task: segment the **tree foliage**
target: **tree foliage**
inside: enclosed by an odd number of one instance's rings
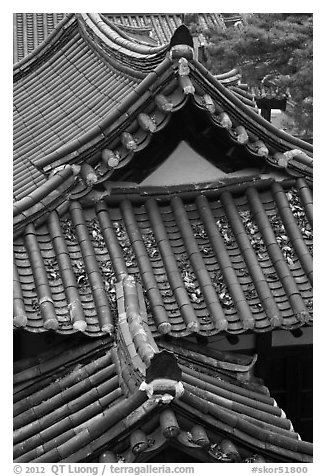
[[[263,83],[277,86],[282,90],[290,92],[290,102],[292,106],[289,111],[296,123],[298,134],[306,136],[312,135],[312,120],[313,92],[312,88],[313,56],[313,21],[312,14],[304,14],[269,13],[265,14],[250,14],[244,15],[242,24],[225,30],[207,30],[203,32],[209,41],[207,49],[206,65],[213,74],[217,74],[228,71],[236,66],[240,71],[244,82],[251,86],[257,86]]]

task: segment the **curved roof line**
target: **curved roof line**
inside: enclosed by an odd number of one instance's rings
[[[80,14],[80,18],[88,25],[97,36],[104,35],[104,37],[113,42],[119,47],[125,48],[131,52],[142,55],[155,55],[156,53],[160,53],[166,49],[166,45],[160,46],[150,46],[140,44],[136,44],[132,41],[127,38],[122,33],[118,27],[109,23],[109,19],[105,22],[98,13],[90,13],[88,14]]]
[[[278,129],[256,113],[252,108],[247,105],[221,82],[217,79],[203,66],[195,60],[192,60],[191,68],[189,78],[199,73],[199,78],[202,82],[202,75],[210,83],[211,87],[216,88],[220,94],[218,98],[223,105],[223,110],[231,107],[236,108],[235,114],[241,117],[240,122],[245,116],[250,120],[252,132],[254,134],[266,136],[266,134],[276,137],[278,141],[282,140],[281,145],[287,149],[300,148],[307,154],[311,156],[313,148],[312,145],[294,137]],[[43,157],[35,160],[38,167],[44,167],[61,159],[66,155],[76,151],[81,147],[94,140],[96,136],[103,136],[104,131],[125,114],[156,81],[172,64],[172,58],[166,57],[154,70],[146,76],[124,100],[121,105],[108,114],[102,121],[80,137],[74,140]],[[214,114],[207,112],[215,125],[217,119]],[[199,101],[194,100],[195,105],[200,107]],[[125,123],[124,129],[128,129],[128,124]],[[212,97],[215,92],[211,90]],[[129,121],[133,119],[130,115]],[[233,71],[226,74],[233,74]]]
[[[264,158],[273,165],[278,164],[278,159],[274,157],[274,153],[282,155],[286,150],[290,150],[291,156],[282,158],[283,168],[289,164],[288,169],[298,170],[305,176],[312,176],[312,159],[306,157],[303,163],[297,157],[299,151],[291,149],[301,148],[307,155],[312,155],[313,146],[278,129],[263,118],[224,85],[224,80],[234,76],[237,70],[232,70],[215,78],[201,63],[194,59],[184,60],[186,64],[186,75],[181,69],[180,62],[171,49],[171,54],[167,56],[114,108],[99,122],[79,137],[68,142],[42,157],[33,160],[35,166],[39,169],[49,166],[61,165],[69,161],[78,162],[85,161],[85,156],[88,152],[88,160],[93,166],[98,164],[99,154],[105,147],[113,147],[119,156],[117,168],[121,168],[128,164],[135,153],[147,146],[154,132],[159,132],[169,121],[170,113],[176,111],[185,105],[190,99],[196,107],[205,111],[213,125],[226,130],[230,138],[238,144],[244,145],[251,155]],[[160,111],[159,120],[155,111],[161,108],[157,107],[153,114],[145,119],[155,122],[151,125],[141,123],[139,115],[148,105],[149,101],[156,102],[157,95],[171,85],[176,93],[169,109]],[[125,145],[121,137],[127,134],[132,139],[135,128],[142,129],[141,135],[131,149]],[[80,26],[91,23],[96,30],[93,21],[99,18],[85,15]],[[95,156],[93,151],[90,160],[88,150],[96,145],[100,147]],[[60,31],[73,15],[68,15],[61,24]],[[123,44],[132,43],[119,37]],[[20,197],[24,202],[31,197]],[[244,137],[240,139],[240,128]],[[105,179],[109,175],[105,171]],[[119,45],[116,50],[119,54]],[[77,158],[79,152],[82,156]],[[155,56],[158,60],[160,55]]]
[[[117,72],[122,73],[126,76],[139,79],[144,79],[148,73],[148,71],[141,71],[141,69],[137,69],[134,63],[131,58],[126,52],[127,50],[124,51],[124,60],[121,52],[118,48],[116,49],[111,46],[107,46],[107,48],[103,48],[103,42],[101,39],[98,41],[92,37],[92,33],[90,34],[86,23],[79,22],[81,35],[85,41],[89,46],[100,58],[112,68],[112,70]]]
[[[233,68],[231,70],[221,74],[214,75],[215,78],[220,81],[226,79],[228,79],[236,77],[239,75],[239,71],[238,68]]]
[[[295,149],[289,144],[281,143],[281,147],[277,146],[279,141],[269,134],[262,128],[257,132],[257,124],[252,124],[247,128],[243,117],[239,118],[239,111],[237,107],[230,108],[226,104],[222,95],[216,96],[214,102],[211,97],[204,93],[208,90],[202,87],[201,78],[191,77],[194,83],[195,93],[186,95],[176,84],[173,101],[170,96],[171,109],[157,120],[155,111],[151,113],[151,117],[155,124],[153,131],[149,128],[138,131],[133,130],[131,135],[136,138],[135,147],[131,149],[117,143],[117,138],[111,141],[110,145],[119,159],[119,164],[113,169],[102,175],[99,181],[107,180],[115,170],[125,167],[133,157],[135,153],[139,152],[149,144],[154,134],[160,132],[169,123],[173,113],[179,110],[191,101],[195,107],[205,112],[213,126],[226,131],[231,141],[246,148],[250,155],[264,160],[274,167],[286,169],[291,174],[290,168],[295,170],[295,166],[299,167],[301,173],[310,181],[312,175],[313,159],[299,150]],[[136,118],[125,126],[126,130],[132,130],[136,125]],[[255,116],[261,117],[250,108]],[[242,102],[241,97],[238,101]],[[177,89],[181,90],[176,93]]]
[[[130,41],[138,43],[145,46],[158,47],[157,42],[150,37],[149,35],[152,31],[150,27],[141,27],[137,26],[133,27],[126,25],[120,24],[116,22],[112,21],[107,18],[102,14],[100,14],[101,19],[110,27],[120,34],[120,36]],[[139,37],[129,36],[134,34],[139,35],[147,35],[141,39]],[[161,45],[162,50],[165,45]]]
[[[120,57],[122,52],[131,60],[139,60],[144,59],[152,61],[157,57],[157,61],[161,61],[161,54],[168,50],[166,45],[155,46],[133,40],[124,32],[122,28],[106,19],[99,14],[83,14],[69,13],[56,25],[52,31],[41,44],[36,47],[32,52],[13,65],[13,70],[14,76],[20,72],[29,68],[47,52],[51,52],[49,50],[60,37],[69,22],[78,20],[82,24],[90,29],[93,35],[97,37],[100,43],[104,43],[110,50],[115,51]],[[132,67],[129,72],[132,73],[133,69]],[[85,38],[89,41],[91,39]]]
[[[287,133],[284,131],[279,129],[261,116],[258,115],[249,108],[245,106],[243,102],[231,92],[227,88],[221,84],[221,82],[212,75],[201,63],[194,59],[193,58],[193,63],[200,73],[204,75],[212,84],[217,89],[224,94],[226,98],[232,102],[244,112],[252,119],[260,125],[267,129],[269,133],[270,132],[274,134],[279,138],[291,143],[292,144],[305,150],[307,154],[312,154],[313,150],[313,146],[310,144]]]
[[[43,42],[36,47],[33,51],[17,62],[13,66],[13,71],[14,75],[18,72],[23,68],[26,68],[28,64],[32,63],[45,53],[58,38],[62,33],[62,31],[69,21],[75,18],[75,13],[68,13],[54,28],[51,33],[47,36]]]
[[[97,136],[103,134],[103,131],[111,125],[125,113],[156,80],[160,75],[166,71],[171,64],[170,58],[165,58],[165,59],[134,88],[123,101],[120,106],[112,110],[112,112],[105,117],[102,121],[80,137],[68,143],[51,153],[43,157],[36,161],[38,167],[44,167],[72,152],[76,151],[81,146],[86,144]]]
[[[65,165],[62,171],[61,169],[46,182],[33,191],[28,195],[18,201],[14,202],[13,207],[13,215],[14,217],[30,208],[37,203],[60,185],[73,174],[73,168],[69,165]]]
[[[179,344],[166,345],[150,359],[150,364],[159,359],[161,366],[156,368],[156,375],[165,374],[164,363],[171,363],[171,357],[167,360],[167,355],[176,350],[178,355],[173,357],[180,373],[177,377],[183,392],[175,396],[168,385],[176,380],[156,379],[157,386],[153,394],[148,395],[139,386],[150,373],[150,367],[142,371],[139,367],[143,362],[138,349],[132,347],[125,340],[132,327],[126,321],[120,325],[116,345],[109,339],[99,339],[94,343],[82,343],[77,340],[43,353],[41,361],[29,360],[30,368],[20,361],[16,366],[14,380],[14,457],[16,462],[80,462],[92,455],[99,458],[99,462],[117,462],[117,452],[128,463],[148,461],[161,448],[168,444],[187,450],[203,461],[215,463],[258,462],[312,462],[313,444],[300,439],[299,434],[294,431],[292,424],[264,385],[244,371],[244,379],[240,378],[227,353],[215,353],[208,357],[205,351],[194,352],[186,347],[181,349]],[[246,364],[252,365],[253,361],[240,354],[235,354],[241,368]],[[220,364],[231,365],[232,370],[226,371],[215,367]],[[40,435],[44,435],[43,445],[39,446]],[[31,413],[30,407],[34,407],[39,411]],[[152,339],[149,331],[145,331],[147,338]],[[59,408],[61,419],[55,418]],[[166,397],[170,395],[174,397],[169,402]]]

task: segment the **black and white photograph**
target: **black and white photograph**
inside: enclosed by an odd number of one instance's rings
[[[13,161],[13,461],[14,473],[72,474],[163,473],[202,474],[197,463],[209,463],[209,468],[218,463],[250,463],[240,474],[267,472],[277,464],[278,472],[309,473],[313,462],[313,23],[314,13],[56,13],[52,12],[13,13]],[[163,8],[163,4],[152,4],[152,10]],[[205,5],[191,4],[197,11]]]

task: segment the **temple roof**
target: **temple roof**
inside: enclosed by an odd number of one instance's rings
[[[166,447],[171,446],[203,462],[225,463],[244,462],[312,462],[312,444],[301,441],[291,423],[261,382],[250,376],[256,357],[217,352],[209,356],[164,340],[156,345],[146,327],[146,319],[142,321],[143,336],[149,339],[140,345],[150,347],[153,357],[147,369],[145,363],[148,351],[140,359],[136,337],[132,338],[134,321],[121,317],[116,345],[106,338],[87,343],[70,341],[47,351],[36,359],[16,364],[14,379],[14,461],[19,462],[133,462],[142,463],[148,461]]]
[[[292,329],[312,322],[312,244],[311,191],[305,179],[279,181],[250,176],[239,178],[228,178],[209,184],[164,187],[118,186],[106,191],[95,191],[79,199],[72,193],[65,213],[59,209],[50,213],[43,225],[29,224],[21,236],[14,241],[16,291],[14,324],[35,332],[53,328],[61,333],[70,333],[82,328],[89,335],[95,336],[111,330],[116,312],[116,297],[115,284],[128,274],[135,276],[143,285],[150,315],[150,328],[155,335],[161,332],[182,336],[195,332],[204,335],[212,335],[222,331],[240,333],[250,330],[257,332],[269,331],[274,328]]]
[[[176,13],[157,13],[153,14],[147,13],[142,14],[138,13],[134,13],[130,14],[126,13],[105,13],[101,15],[103,19],[109,20],[111,25],[116,25],[119,27],[121,34],[125,33],[135,41],[142,42],[154,45],[161,45],[168,44],[174,32],[182,23],[184,18],[184,14]],[[31,53],[55,30],[62,19],[71,14],[57,13],[13,13],[14,42],[14,63],[16,63]],[[207,13],[200,13],[198,16],[198,23],[203,28],[209,28],[213,27],[222,29],[236,18],[239,19],[239,16],[231,18],[227,17],[225,19],[223,14]]]
[[[312,146],[272,126],[259,115],[254,99],[235,70],[214,76],[194,57],[191,34],[183,24],[163,41],[154,41],[141,15],[112,18],[109,14],[68,14],[62,17],[16,14],[17,25],[22,18],[32,22],[30,33],[41,19],[40,35],[33,34],[34,44],[24,32],[14,69],[14,327],[36,333],[51,331],[67,336],[67,344],[33,360],[18,363],[15,375],[15,457],[17,461],[74,462],[95,458],[104,461],[146,461],[169,444],[204,461],[311,461],[311,444],[302,442],[265,387],[251,376],[256,358],[195,350],[184,339],[190,335],[206,336],[269,332],[275,329],[293,330],[312,323]],[[183,184],[151,186],[145,180],[177,154],[181,143],[215,167],[218,177],[206,183],[195,179]],[[163,16],[150,20],[165,32]],[[45,40],[33,49],[43,34]]]
[[[311,244],[312,171],[311,146],[273,127],[223,83],[233,77],[233,72],[215,78],[193,58],[191,48],[176,45],[168,52],[167,47],[144,46],[122,37],[117,29],[97,14],[70,15],[64,19],[54,37],[29,59],[14,67],[16,122],[15,136],[14,183],[15,280],[16,286],[14,324],[33,331],[52,329],[65,333],[81,329],[91,336],[111,330],[114,310],[114,284],[126,273],[135,275],[142,281],[149,300],[153,333],[157,332],[162,320],[173,335],[185,335],[194,331],[208,335],[223,331],[238,333],[251,329],[260,332],[279,327],[290,329],[310,322],[312,271]],[[162,146],[184,138],[200,148],[205,141],[195,139],[206,133],[214,165],[225,170],[223,180],[211,184],[167,187],[122,186],[126,176],[137,181],[137,174],[157,166],[152,159],[167,154]],[[251,163],[257,175],[228,177],[229,171],[243,169]],[[187,41],[188,30],[182,25],[175,34]],[[93,208],[96,202],[105,204],[103,210]],[[130,256],[122,256],[126,242]],[[110,186],[122,178],[122,185]],[[117,245],[115,250],[110,249],[113,240]]]
[[[51,201],[54,189],[61,188],[60,196],[72,186],[73,177],[80,175],[74,165],[92,165],[95,169],[94,181],[108,179],[118,169],[125,167],[170,121],[174,114],[190,102],[198,109],[205,112],[210,123],[247,152],[277,166],[281,165],[294,175],[302,173],[309,179],[312,172],[312,146],[277,129],[259,116],[249,94],[233,83],[234,71],[214,77],[190,55],[190,60],[173,55],[174,47],[168,52],[168,46],[156,47],[138,44],[123,37],[113,24],[107,24],[99,14],[71,14],[63,19],[54,35],[48,38],[39,49],[14,66],[14,195],[15,225],[34,213],[34,206],[38,205],[38,214]],[[102,162],[103,155],[108,158]],[[288,151],[290,156],[283,156]]]

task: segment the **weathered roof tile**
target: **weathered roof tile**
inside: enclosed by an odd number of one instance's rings
[[[28,227],[25,248],[18,240],[15,255],[18,277],[15,284],[19,298],[19,285],[22,290],[27,319],[26,328],[30,327],[36,316],[28,304],[24,281],[35,282],[35,293],[28,298],[39,301],[38,293],[49,297],[48,307],[56,294],[55,305],[59,310],[66,301],[71,320],[59,332],[71,332],[76,321],[87,322],[92,317],[84,331],[91,336],[94,323],[105,329],[110,322],[109,316],[114,310],[115,295],[107,290],[130,273],[141,280],[149,304],[151,329],[178,335],[193,332],[213,334],[217,332],[243,332],[248,328],[269,330],[277,326],[288,328],[310,322],[309,302],[312,296],[311,279],[311,244],[312,230],[296,188],[274,183],[270,191],[259,192],[248,183],[246,195],[234,196],[231,191],[221,193],[220,201],[204,198],[205,187],[195,193],[192,201],[185,203],[180,194],[172,193],[166,205],[148,195],[142,199],[145,206],[126,200],[121,201],[120,206],[110,205],[111,195],[107,203],[101,202],[97,205],[98,222],[93,213],[86,212],[78,202],[74,201],[65,219],[60,219],[54,211],[39,232]],[[37,245],[37,255],[29,242],[31,238]],[[26,250],[30,255],[30,264],[26,259]],[[39,276],[42,266],[44,278]],[[45,291],[46,280],[50,287]],[[46,260],[53,260],[50,267]],[[304,187],[301,180],[298,185]]]
[[[292,330],[312,323],[312,158],[312,147],[272,127],[252,110],[252,98],[239,83],[237,71],[214,77],[190,55],[188,61],[166,56],[167,48],[143,40],[145,15],[120,19],[133,27],[121,29],[109,18],[96,14],[68,14],[57,28],[49,16],[48,29],[54,30],[43,44],[14,66],[15,96],[14,129],[15,136],[14,181],[15,236],[14,257],[14,326],[38,333],[51,329],[63,334],[83,333],[95,338],[108,333],[109,337],[59,353],[47,353],[43,361],[20,365],[15,375],[15,459],[22,462],[76,462],[91,457],[116,460],[116,438],[128,463],[146,461],[169,442],[203,461],[225,462],[282,461],[311,461],[312,445],[301,440],[263,385],[251,379],[254,358],[194,351],[189,345],[172,340],[196,333],[207,337],[219,333],[269,332],[276,327]],[[195,111],[191,119],[195,125],[202,119],[221,138],[246,156],[282,175],[300,177],[290,180],[236,177],[206,184],[154,187],[115,185],[111,175],[125,167],[159,133],[164,140],[164,128],[180,112]],[[148,15],[159,35],[172,36],[171,20],[179,22],[179,15]],[[33,45],[21,28],[19,59]],[[217,20],[217,15],[201,15],[200,21]],[[27,21],[39,21],[39,14],[26,14]],[[113,454],[100,456],[108,444]]]
[[[250,378],[239,380],[236,373],[254,365],[248,356],[230,356],[220,352],[210,357],[197,353],[186,347],[164,343],[155,368],[151,370],[152,377],[159,375],[159,359],[165,354],[164,346],[172,350],[169,359],[176,359],[178,372],[185,390],[173,400],[173,407],[168,403],[158,406],[156,395],[148,394],[138,389],[140,375],[135,358],[128,354],[126,343],[118,338],[116,346],[106,339],[83,345],[77,342],[67,348],[49,350],[28,368],[25,363],[16,366],[15,381],[14,426],[14,457],[16,462],[77,462],[89,457],[94,461],[106,461],[108,457],[106,448],[110,448],[110,461],[118,460],[117,452],[123,456],[125,462],[145,462],[168,442],[184,451],[191,449],[192,455],[201,461],[212,462],[248,462],[263,461],[306,462],[311,461],[312,444],[301,441],[282,411],[268,394],[267,389]],[[159,389],[163,380],[157,381]],[[227,376],[224,372],[223,368],[228,368]],[[65,361],[66,367],[60,365]]]

